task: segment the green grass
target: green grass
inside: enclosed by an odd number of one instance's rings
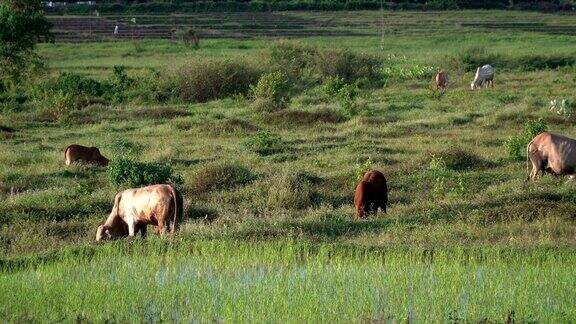
[[[509,137],[521,135],[526,122],[542,118],[550,131],[576,138],[573,117],[559,116],[549,110],[550,99],[574,98],[575,66],[525,71],[518,66],[496,68],[495,89],[468,90],[474,73],[452,68],[449,58],[474,44],[486,47],[489,52],[519,62],[530,56],[574,57],[573,37],[523,31],[496,30],[478,34],[436,32],[428,36],[387,34],[382,47],[380,37],[305,38],[298,41],[311,46],[339,48],[379,55],[385,64],[402,67],[429,66],[447,68],[450,80],[446,94],[435,93],[431,80],[421,77],[388,78],[380,87],[360,91],[357,116],[342,117],[339,102],[315,87],[293,95],[289,107],[273,114],[254,110],[251,100],[237,96],[203,103],[131,103],[119,105],[94,104],[53,122],[32,106],[0,113],[0,125],[15,128],[15,133],[0,133],[0,268],[0,317],[12,322],[36,320],[145,321],[157,319],[184,321],[386,321],[444,322],[453,319],[503,322],[512,310],[517,321],[574,322],[574,270],[576,184],[549,175],[534,183],[524,182],[528,174],[526,162],[511,158],[503,144]],[[106,219],[118,188],[108,181],[105,168],[63,165],[63,149],[72,142],[97,147],[112,160],[126,155],[143,162],[167,163],[184,179],[185,222],[175,238],[125,241],[99,245],[93,243],[97,225]],[[205,40],[197,51],[163,41],[145,41],[137,48],[130,42],[40,45],[51,74],[69,71],[107,79],[114,65],[127,65],[129,75],[184,63],[195,57],[244,58],[257,63],[270,40]],[[353,192],[359,176],[368,168],[378,168],[387,176],[390,192],[388,215],[379,214],[364,221],[353,220]],[[273,134],[278,148],[262,155],[249,144],[261,134]],[[574,24],[576,17],[530,13],[525,17]],[[489,19],[492,12],[463,12],[465,19]],[[422,255],[434,250],[433,261],[422,261]],[[511,23],[521,14],[511,13]]]
[[[102,322],[109,320],[121,322],[191,321],[260,322],[324,322],[405,321],[428,322],[441,320],[502,322],[509,316],[520,322],[526,321],[568,323],[575,318],[575,281],[571,267],[576,261],[571,250],[511,250],[490,248],[479,250],[456,247],[448,249],[397,249],[375,250],[323,244],[317,245],[295,241],[281,241],[256,243],[222,240],[180,240],[169,242],[150,239],[146,242],[134,242],[130,244],[111,244],[96,250],[83,249],[63,251],[58,260],[38,265],[28,270],[0,274],[0,289],[11,294],[0,294],[0,316],[9,321],[66,321],[80,320]]]

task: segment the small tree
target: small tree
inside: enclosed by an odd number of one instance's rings
[[[39,57],[34,51],[37,42],[43,39],[48,40],[53,40],[49,31],[51,25],[45,18],[41,6],[41,2],[36,0],[9,0],[0,3],[0,83],[5,82],[19,82],[23,76],[30,71],[30,68],[41,66],[41,62]]]

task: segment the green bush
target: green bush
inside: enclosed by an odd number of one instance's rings
[[[39,85],[39,86],[44,93],[62,92],[67,95],[71,95],[75,97],[101,97],[110,91],[110,85],[78,74],[73,73],[63,72],[58,77],[49,79],[45,82]]]
[[[365,54],[359,54],[346,50],[335,50],[319,49],[292,42],[282,41],[274,44],[267,49],[267,62],[268,68],[272,71],[281,71],[286,74],[291,83],[308,84],[313,84],[325,79],[338,77],[349,83],[359,81],[364,85],[376,85],[381,79],[381,60],[373,56]]]
[[[343,78],[337,77],[329,77],[324,83],[322,88],[326,95],[327,95],[331,97],[337,96],[342,88],[346,85],[346,83]]]
[[[357,54],[347,50],[322,50],[315,56],[314,61],[315,69],[324,79],[336,77],[343,79],[347,83],[359,82],[366,85],[370,85],[381,81],[381,70],[382,66],[381,61],[375,57],[365,54]]]
[[[289,172],[284,172],[269,179],[269,183],[274,184],[269,187],[267,197],[267,207],[274,209],[293,209],[295,210],[307,208],[313,203],[313,195],[312,184],[308,176],[303,173],[287,171]]]
[[[450,58],[451,64],[458,69],[465,71],[475,71],[477,67],[481,66],[485,64],[490,64],[494,66],[502,66],[501,62],[504,61],[500,55],[493,54],[488,52],[486,48],[482,46],[471,46],[460,51],[454,56]]]
[[[469,184],[466,178],[461,173],[450,170],[443,156],[440,156],[433,154],[429,163],[428,173],[432,180],[432,189],[431,193],[434,198],[442,198],[450,196],[454,196],[461,197],[467,195],[469,191]]]
[[[126,93],[133,84],[134,80],[129,77],[126,72],[126,68],[123,66],[113,66],[113,73],[109,81],[108,93],[107,94],[108,99],[115,103],[121,103],[125,101],[126,97]]]
[[[194,192],[205,192],[213,190],[223,190],[246,184],[252,181],[257,177],[248,169],[240,164],[230,163],[223,162],[225,163],[218,162],[204,166],[196,172],[191,180],[191,186]]]
[[[181,176],[174,173],[171,167],[168,165],[157,163],[147,163],[139,162],[128,159],[118,159],[110,162],[107,169],[108,177],[111,183],[116,186],[128,185],[131,187],[140,187],[153,184],[161,184],[165,183],[182,184],[183,180]]]
[[[270,72],[262,75],[255,86],[251,86],[250,89],[251,96],[254,100],[253,105],[256,109],[270,112],[285,108],[289,101],[289,84],[286,75],[282,72]]]
[[[296,42],[284,41],[277,41],[267,48],[266,55],[266,63],[271,71],[281,71],[289,78],[291,82],[300,82],[302,77],[306,70],[310,68],[310,63],[317,54],[318,52],[315,48],[309,47]]]
[[[248,148],[257,153],[264,156],[273,154],[282,151],[282,141],[280,136],[272,133],[267,130],[262,130],[264,131],[259,131],[256,135],[249,139],[245,144]]]
[[[537,135],[543,132],[547,132],[548,127],[544,120],[541,118],[537,120],[533,120],[526,122],[522,135],[511,137],[504,141],[504,146],[509,155],[514,159],[521,160],[525,157],[525,153],[526,147],[531,140]]]
[[[325,83],[323,87],[324,91],[328,96],[336,98],[344,115],[348,117],[352,117],[356,115],[358,111],[357,104],[356,100],[360,92],[360,90],[357,83],[351,84],[347,84],[343,78],[337,77],[330,77]]]
[[[176,69],[170,69],[164,72],[159,76],[158,93],[157,98],[175,99],[187,102],[205,102],[209,100],[223,98],[238,94],[245,94],[248,92],[250,85],[258,79],[260,72],[241,60],[233,60],[205,59],[197,58],[185,65]]]

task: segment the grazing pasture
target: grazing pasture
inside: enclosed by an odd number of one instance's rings
[[[547,175],[535,182],[526,182],[529,172],[525,152],[528,137],[545,130],[575,138],[576,36],[523,26],[526,19],[576,26],[576,16],[493,11],[442,12],[447,20],[472,15],[477,22],[505,16],[507,28],[436,30],[432,22],[426,35],[389,32],[377,36],[307,37],[280,44],[271,39],[202,39],[198,50],[163,40],[42,44],[39,50],[49,68],[40,83],[27,86],[25,98],[0,99],[0,317],[13,321],[233,321],[260,322],[279,321],[502,321],[575,322],[576,183]],[[132,184],[144,185],[156,178],[174,182],[184,197],[184,222],[175,237],[125,240],[102,244],[93,243],[97,228],[109,215],[116,193]],[[354,188],[368,169],[382,170],[388,183],[388,214],[379,213],[361,221],[354,219]],[[73,143],[96,148],[110,160],[109,168],[77,164],[64,166],[64,148]],[[495,69],[494,88],[470,90],[476,67],[490,63]],[[449,72],[447,91],[437,91],[432,77],[442,68]],[[419,13],[394,13],[398,25]],[[349,19],[372,18],[376,13],[354,12]],[[78,97],[69,93],[81,85],[90,95]],[[562,103],[563,110],[550,110],[552,99]],[[377,57],[378,70],[364,69]],[[139,178],[131,170],[140,170],[147,175]],[[333,15],[345,19],[345,11]]]

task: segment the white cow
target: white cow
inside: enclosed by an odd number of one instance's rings
[[[487,64],[477,68],[475,76],[473,81],[471,84],[471,90],[474,90],[481,87],[481,86],[485,86],[485,87],[489,86],[493,87],[494,69],[492,66]]]

